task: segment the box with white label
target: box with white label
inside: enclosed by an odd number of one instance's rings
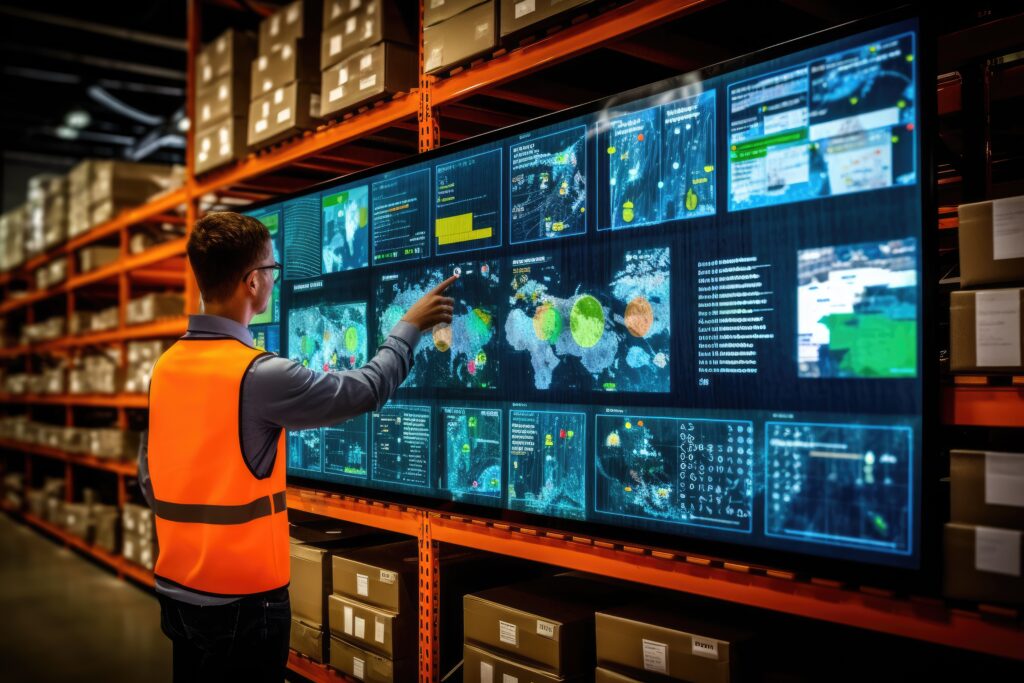
[[[952,371],[1018,372],[1024,368],[1024,356],[1021,351],[1024,344],[1024,317],[1021,312],[1024,307],[1024,288],[986,290],[953,292],[951,296],[950,324],[951,352],[950,366]]]
[[[423,18],[424,26],[431,26],[446,20],[464,11],[472,8],[484,2],[484,0],[425,0],[424,5],[424,16]]]
[[[464,643],[498,653],[503,653],[518,661],[556,676],[573,677],[592,670],[594,661],[594,614],[596,610],[619,604],[628,598],[624,591],[604,581],[578,575],[560,575],[553,577],[492,589],[464,596]]]
[[[260,55],[252,61],[250,74],[251,98],[254,100],[292,82],[299,81],[310,83],[318,83],[320,72],[318,46],[312,38],[305,38],[283,43],[279,49],[268,55]]]
[[[353,644],[332,636],[330,640],[329,656],[330,666],[349,676],[365,683],[403,683],[417,679],[418,659],[414,657],[401,660],[392,660],[370,652]]]
[[[945,554],[944,593],[948,598],[986,603],[1024,605],[1024,581],[1021,577],[1022,569],[1021,560],[1023,531],[1017,530],[949,523],[945,527]]]
[[[195,174],[202,174],[244,158],[247,151],[246,143],[247,135],[246,123],[244,117],[233,117],[221,121],[208,128],[197,128],[194,147],[195,165]]]
[[[355,600],[337,595],[330,595],[329,600],[329,620],[331,634],[380,655],[393,659],[399,659],[418,656],[418,613],[400,614],[370,606]]]
[[[1024,530],[1024,453],[993,452],[954,450],[950,452],[951,496],[950,519],[956,523],[979,525]]]
[[[742,653],[751,636],[740,631],[700,619],[687,617],[682,610],[653,605],[629,605],[599,612],[595,617],[597,666],[641,678],[654,675],[696,683],[727,683],[735,679],[742,664]]]
[[[501,0],[501,34],[503,38],[527,30],[539,30],[563,13],[591,3],[594,0]]]
[[[959,206],[959,241],[960,281],[962,287],[974,287],[979,285],[1024,282],[1024,196],[1013,197],[963,205]]]
[[[269,55],[278,50],[284,45],[300,38],[315,38],[319,32],[322,4],[321,0],[295,0],[268,17],[261,22],[259,28],[258,55]]]
[[[196,73],[195,83],[198,89],[208,88],[216,81],[226,76],[243,77],[247,75],[247,69],[255,54],[256,48],[255,35],[236,29],[229,29],[201,49],[197,56],[195,65]]]
[[[415,51],[407,46],[390,43],[382,43],[357,53],[323,72],[321,84],[321,116],[326,116],[358,107],[402,91],[408,92],[417,85],[417,59]]]
[[[589,678],[585,674],[572,678],[566,678],[520,663],[509,658],[485,649],[466,644],[464,648],[463,683],[581,683]]]
[[[391,0],[360,0],[356,10],[339,11],[339,18],[329,25],[325,23],[320,44],[321,69],[326,69],[359,51],[385,41],[412,46],[415,40],[416,4]],[[340,0],[330,4],[332,13],[342,7],[351,7],[350,0]]]
[[[229,75],[215,81],[211,86],[197,91],[195,105],[195,113],[197,130],[207,129],[224,120],[229,118],[245,116],[249,102],[249,89],[248,84],[240,84]]]
[[[469,9],[447,20],[431,26],[426,26],[423,31],[424,49],[424,68],[426,73],[440,72],[471,61],[496,49],[498,44],[497,0],[491,0]]]
[[[332,558],[333,592],[339,595],[400,614],[407,612],[418,613],[418,547],[416,541],[410,540],[347,552]]]
[[[250,148],[265,146],[292,136],[304,130],[311,130],[316,127],[320,106],[319,101],[320,97],[315,85],[302,82],[294,82],[253,100],[249,109],[248,144]]]

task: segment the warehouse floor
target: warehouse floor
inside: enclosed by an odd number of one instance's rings
[[[128,582],[3,515],[0,515],[0,659],[3,680],[39,683],[50,681],[171,681],[171,650],[169,642],[160,631],[158,602],[152,594]]]

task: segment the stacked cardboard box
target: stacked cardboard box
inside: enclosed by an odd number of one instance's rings
[[[684,610],[673,609],[669,604],[633,604],[601,611],[595,616],[598,679],[633,681],[642,681],[652,677],[696,683],[725,683],[743,679],[742,671],[749,659],[744,653],[751,639],[750,634],[723,624],[686,614]],[[617,680],[614,675],[623,676]]]
[[[24,503],[24,474],[20,472],[11,472],[4,475],[2,497],[5,504],[16,510],[20,510]]]
[[[502,38],[511,37],[527,32],[536,32],[559,20],[559,16],[569,11],[591,3],[595,0],[500,0],[501,10],[500,14],[501,34]]]
[[[96,503],[92,505],[93,530],[93,542],[95,546],[110,553],[118,553],[117,536],[117,528],[120,515],[117,506]]]
[[[320,43],[321,87],[321,115],[325,117],[361,106],[381,98],[417,87],[418,67],[415,47],[416,5],[395,0],[327,0],[324,5],[323,30]]]
[[[123,370],[119,367],[120,353],[118,348],[109,348],[102,352],[91,353],[78,359],[77,364],[68,371],[68,392],[72,394],[113,394],[119,392],[123,383]]]
[[[576,574],[563,574],[557,576],[493,589],[465,596],[464,666],[463,679],[466,683],[513,679],[561,682],[590,680],[593,673],[595,650],[595,611],[619,604],[628,598],[623,591],[607,582]]]
[[[953,450],[950,455],[951,495],[950,522],[945,529],[945,594],[951,598],[982,602],[1024,605],[1024,580],[1022,576],[1022,550],[1024,535],[1024,453],[992,452]]]
[[[246,143],[246,111],[250,98],[250,84],[249,69],[255,54],[255,37],[251,34],[237,29],[229,29],[201,51],[196,60],[196,81],[197,85],[195,108],[196,127],[195,138],[195,173],[201,174],[245,157]]]
[[[26,208],[23,204],[0,215],[0,272],[7,272],[21,266],[25,258]]]
[[[126,323],[130,325],[154,322],[162,318],[178,316],[183,315],[184,307],[184,299],[181,294],[173,293],[165,293],[163,294],[149,294],[133,299],[128,302],[126,317]]]
[[[117,306],[113,306],[96,312],[90,315],[90,328],[92,332],[108,331],[118,327],[120,313]]]
[[[22,333],[21,340],[23,344],[27,344],[35,342],[50,341],[63,336],[66,324],[66,318],[59,316],[55,316],[39,323],[27,324],[22,327]]]
[[[42,509],[39,516],[46,521],[56,525],[61,525],[66,487],[64,478],[47,478],[44,482],[42,489]]]
[[[423,37],[424,43],[424,68],[428,74],[447,70],[495,50],[498,45],[498,0],[488,0],[484,3],[477,0],[446,0],[440,3],[429,2],[425,9]]]
[[[104,160],[91,162],[92,179],[90,189],[90,221],[93,226],[109,221],[118,215],[122,210],[143,204],[154,195],[176,188],[183,183],[181,168],[169,165]]]
[[[100,268],[116,261],[120,254],[120,247],[112,246],[91,246],[78,251],[79,265],[78,271],[81,273],[86,273]]]
[[[951,297],[951,367],[952,371],[1019,372],[1024,369],[1024,318],[1021,314],[1024,292],[1022,287],[954,292]],[[1024,282],[1024,196],[959,206],[961,287],[1000,285],[1018,285]]]
[[[319,72],[318,25],[322,6],[320,0],[295,0],[261,22],[259,33],[258,52],[251,71],[252,87],[247,138],[249,147],[262,147],[291,136],[301,131],[314,129],[320,108],[317,81]]]
[[[39,267],[35,272],[36,278],[36,288],[42,290],[62,284],[67,279],[68,273],[68,262],[67,257],[61,257],[52,260],[48,263]]]
[[[170,342],[163,340],[131,342],[127,343],[127,366],[125,376],[124,389],[125,393],[143,393],[148,392],[153,366],[162,353],[169,347]]]
[[[155,527],[152,513],[148,508],[133,504],[126,504],[122,511],[122,525],[123,529],[122,550],[124,558],[129,561],[151,570],[155,567],[157,550]]]
[[[389,537],[364,527],[358,527],[330,520],[328,524],[330,533],[324,533],[324,529],[301,525],[292,527],[293,534],[309,538],[308,530],[319,536],[316,540],[302,541],[293,537],[291,548],[291,582],[289,588],[292,610],[291,648],[319,663],[329,661],[329,621],[328,598],[332,592],[332,559],[334,555],[351,549],[369,546],[386,542]]]
[[[66,177],[46,174],[30,178],[28,186],[28,212],[26,225],[25,250],[28,255],[35,255],[64,242],[67,236],[67,182]]]
[[[93,160],[87,159],[78,163],[68,174],[68,235],[72,238],[85,233],[92,227],[91,212],[91,190],[93,179]]]

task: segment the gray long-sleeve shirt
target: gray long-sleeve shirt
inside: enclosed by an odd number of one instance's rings
[[[399,321],[371,360],[361,368],[352,371],[316,373],[296,362],[274,355],[263,356],[253,363],[242,383],[240,402],[240,436],[243,452],[251,470],[258,476],[266,476],[272,471],[277,455],[277,442],[282,429],[297,430],[335,425],[364,413],[380,409],[389,399],[408,374],[413,364],[413,352],[421,334],[415,325]],[[253,343],[249,330],[238,322],[217,316],[192,315],[185,338],[232,337],[249,346]],[[186,603],[204,606],[228,604],[238,598],[213,596],[189,590],[156,578],[156,592]],[[152,508],[153,490],[148,467],[148,437],[143,435],[138,459],[140,488]]]

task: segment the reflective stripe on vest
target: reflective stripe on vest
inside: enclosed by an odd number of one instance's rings
[[[220,595],[247,595],[281,588],[289,583],[289,547],[285,487],[286,452],[284,431],[280,434],[272,472],[259,479],[242,453],[240,413],[243,380],[252,365],[263,353],[234,339],[183,339],[176,342],[155,364],[151,380],[148,456],[159,550],[154,573],[157,577],[196,591]]]

